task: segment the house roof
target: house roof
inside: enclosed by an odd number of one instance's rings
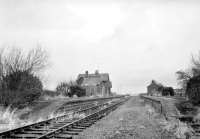
[[[155,86],[160,87],[164,86],[162,84],[157,82],[154,80],[152,80],[151,84],[146,87],[148,87]]]
[[[78,79],[83,78],[83,80],[81,84],[83,86],[94,86],[99,85],[103,82],[108,83],[110,83],[111,86],[111,83],[109,79],[109,74],[107,73],[99,73],[97,74],[87,74],[89,75],[85,74],[80,74],[78,75]]]

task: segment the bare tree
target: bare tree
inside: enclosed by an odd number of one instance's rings
[[[193,55],[192,58],[192,62],[193,66],[192,64],[192,70],[193,76],[199,76],[200,74],[200,50],[198,56],[196,59]]]
[[[184,71],[180,70],[176,72],[177,76],[177,80],[179,81],[178,84],[182,86],[182,88],[186,89],[187,83],[192,77],[192,74],[189,72]]]
[[[17,71],[21,71],[25,69],[23,69],[23,64],[25,59],[23,55],[22,56],[22,51],[20,49],[16,48],[11,48],[13,49],[8,49],[5,53],[5,50],[3,54],[2,52],[3,60],[2,59],[3,63],[4,74],[9,74]]]
[[[30,79],[29,75],[31,76],[36,75],[45,68],[48,64],[48,55],[46,51],[40,47],[36,47],[38,48],[31,49],[27,54],[22,51],[22,49],[16,48],[7,49],[7,52],[6,49],[1,49],[0,52],[0,78],[1,80],[5,79],[7,82],[11,82],[11,80],[14,80],[19,81],[22,83],[24,83],[27,79],[25,78],[29,78]],[[23,86],[23,84],[15,83],[18,85]],[[4,82],[4,86],[7,86],[5,80]],[[21,87],[14,87],[17,88],[23,88]],[[11,78],[13,79],[8,79]],[[31,78],[34,79],[36,78]],[[2,80],[1,83],[2,85]]]
[[[7,53],[1,53],[1,57],[3,57],[2,61],[4,69],[7,73],[19,71],[27,71],[31,73],[37,73],[44,69],[48,64],[48,55],[46,51],[40,47],[36,47],[38,48],[31,49],[26,56],[21,49],[17,48],[13,48],[8,50]]]
[[[177,81],[178,80],[180,85],[185,89],[186,89],[187,83],[191,78],[195,77],[200,75],[200,52],[199,50],[199,54],[197,58],[196,59],[193,55],[191,61],[192,65],[190,69],[183,71],[184,70],[180,70],[176,72],[177,77]]]
[[[64,81],[60,83],[59,83],[56,88],[56,91],[59,92],[59,93],[67,96],[67,95],[69,91],[70,85],[71,84],[65,81]]]
[[[37,49],[33,49],[30,51],[29,52],[26,58],[26,61],[24,63],[24,69],[25,69],[32,72],[36,73],[44,69],[48,64],[48,56],[46,51],[40,47],[35,48]]]
[[[2,84],[3,76],[3,56],[2,58],[3,49],[1,49],[0,52],[0,90],[2,88]]]
[[[43,87],[42,83],[39,77],[38,76],[41,70],[42,71],[48,64],[48,57],[47,52],[40,47],[39,47],[32,49],[26,53],[21,50],[23,49],[15,48],[9,48],[5,49],[1,48],[0,51],[0,103],[6,106],[11,105],[14,107],[23,107],[25,103],[26,104],[31,102],[38,98],[41,94]]]
[[[59,83],[56,88],[56,91],[65,95],[68,96],[69,91],[70,87],[75,86],[77,86],[77,83],[74,81],[70,80],[69,82],[65,81]]]

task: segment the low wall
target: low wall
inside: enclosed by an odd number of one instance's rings
[[[161,101],[159,100],[153,99],[147,96],[142,95],[140,96],[145,102],[146,103],[152,106],[155,110],[157,112],[161,114],[167,119],[168,119],[166,110],[165,109]]]

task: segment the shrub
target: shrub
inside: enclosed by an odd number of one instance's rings
[[[0,103],[4,105],[5,106],[9,106],[10,104],[12,108],[15,107],[21,108],[27,105],[32,102],[36,99],[38,99],[41,94],[42,88],[42,83],[39,78],[25,71],[17,71],[5,76],[2,81],[3,81],[2,88],[0,92]]]
[[[193,104],[200,104],[200,76],[196,76],[198,77],[194,77],[189,80],[187,84],[186,95]]]
[[[0,103],[7,107],[7,106],[11,105],[12,108],[16,107],[19,108],[25,107],[27,105],[33,102],[34,100],[39,98],[41,94],[41,91],[37,89],[29,89],[31,90],[18,91],[14,90],[16,91],[10,90],[1,90],[0,93]]]
[[[176,103],[176,106],[178,109],[182,114],[194,114],[198,111],[197,110],[194,106],[190,101],[181,101],[183,102]]]
[[[26,71],[18,71],[11,73],[5,76],[2,81],[3,81],[2,89],[4,90],[8,89],[9,90],[18,90],[22,91],[24,90],[36,88],[40,90],[42,90],[42,83],[38,77]]]
[[[70,86],[69,90],[70,90],[68,94],[69,97],[73,97],[75,95],[79,97],[82,97],[86,95],[86,90],[83,88],[77,85],[73,86]]]
[[[56,91],[65,96],[73,97],[75,95],[79,97],[85,96],[86,94],[86,90],[79,85],[78,86],[77,82],[69,81],[71,82],[62,82],[59,84],[58,85],[56,88]]]
[[[162,95],[165,96],[174,96],[175,95],[174,90],[172,87],[163,87],[162,91]]]
[[[20,49],[15,48],[11,49],[0,49],[0,103],[4,105],[5,106],[12,105],[12,107],[22,107],[32,102],[40,96],[43,86],[41,81],[37,75],[40,75],[40,73],[48,64],[48,56],[46,52],[42,49],[39,47],[29,51],[28,53],[25,53]]]
[[[68,95],[70,84],[66,82],[62,82],[58,84],[56,88],[56,92],[58,92],[58,93],[63,95],[68,96]]]

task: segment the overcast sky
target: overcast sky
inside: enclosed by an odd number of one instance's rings
[[[79,73],[84,73],[86,69],[91,73],[97,69],[101,72],[105,72],[110,73],[110,77],[113,84],[113,91],[120,93],[138,93],[146,91],[146,86],[154,79],[166,85],[177,86],[175,72],[180,69],[184,69],[188,67],[191,59],[191,54],[197,54],[200,49],[200,1],[196,0],[118,0],[80,1],[75,0],[71,1],[65,0],[0,0],[0,47],[9,46],[15,46],[29,49],[39,44],[49,51],[50,57],[51,65],[46,72],[46,80],[45,84],[47,88],[54,89],[59,81],[66,80],[75,79]]]

